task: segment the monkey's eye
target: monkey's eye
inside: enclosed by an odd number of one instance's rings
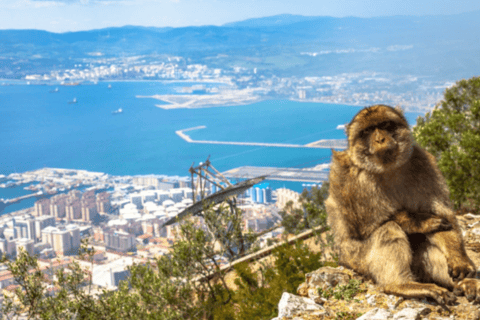
[[[395,122],[391,121],[387,121],[378,125],[378,128],[382,130],[385,130],[391,132],[395,131],[397,128],[397,124]]]
[[[359,133],[360,138],[364,138],[368,136],[375,128],[373,127],[369,127],[363,130]]]

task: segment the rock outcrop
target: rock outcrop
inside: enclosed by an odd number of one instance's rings
[[[424,299],[404,299],[400,297],[385,294],[370,280],[348,269],[341,267],[336,268],[324,267],[306,275],[306,281],[299,286],[296,294],[284,293],[279,304],[279,314],[276,320],[349,319],[357,319],[361,320],[378,319],[406,320],[429,319],[447,320],[458,319],[480,320],[480,305],[470,302],[464,297],[458,297],[456,305],[447,307],[439,305],[435,302]],[[472,214],[467,214],[462,216],[458,216],[458,220],[463,232],[468,254],[478,268],[480,264],[480,217]]]

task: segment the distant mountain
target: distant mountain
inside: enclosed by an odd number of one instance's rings
[[[242,21],[229,23],[222,25],[228,27],[257,27],[278,26],[287,25],[300,22],[306,22],[317,19],[320,17],[311,16],[307,16],[287,14],[277,15],[268,17],[256,18],[249,19]]]
[[[446,16],[400,16],[380,18],[360,18],[350,17],[342,18],[283,15],[242,21],[219,26],[186,27],[180,28],[162,28],[130,26],[78,32],[56,33],[34,30],[0,30],[0,78],[19,77],[24,73],[39,72],[53,68],[67,67],[91,56],[91,52],[101,52],[104,57],[123,57],[143,55],[180,55],[195,63],[204,63],[214,67],[226,68],[241,66],[279,75],[307,76],[347,72],[375,71],[457,78],[480,74],[480,11]]]

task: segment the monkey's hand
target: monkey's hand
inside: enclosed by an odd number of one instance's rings
[[[468,257],[466,259],[460,256],[447,256],[448,271],[450,275],[454,281],[458,281],[462,280],[466,278],[471,278],[475,277],[476,273],[476,268]]]
[[[399,224],[403,231],[408,234],[417,233],[422,233],[424,234],[450,230],[453,228],[451,223],[447,219],[439,217],[430,213],[418,213],[412,214],[405,211],[397,212],[392,220]]]

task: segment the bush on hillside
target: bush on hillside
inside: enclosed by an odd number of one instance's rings
[[[436,106],[432,112],[428,112],[424,117],[418,117],[416,126],[412,129],[416,142],[437,158],[439,168],[445,177],[451,194],[451,198],[456,208],[472,209],[476,210],[480,209],[480,77],[475,77],[470,79],[458,81],[455,85],[445,91],[443,100]]]

